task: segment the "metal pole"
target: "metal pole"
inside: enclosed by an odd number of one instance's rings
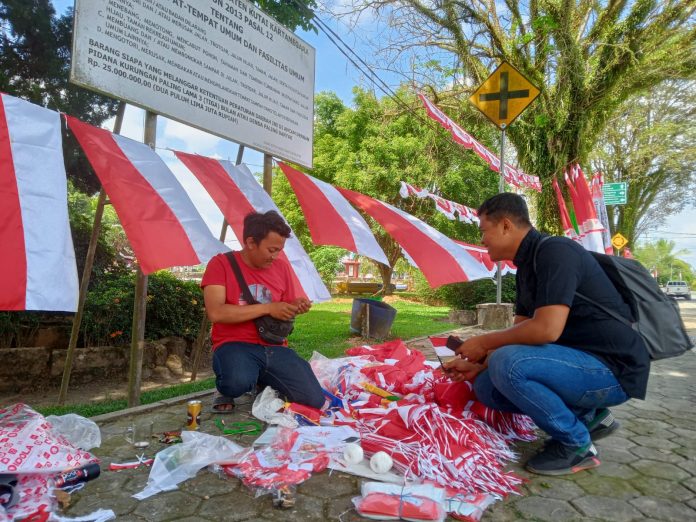
[[[207,316],[207,313],[204,311],[200,326],[198,335],[195,341],[193,349],[193,354],[192,369],[190,381],[192,382],[197,379],[197,372],[200,362],[203,346],[209,334],[210,323]],[[220,233],[219,240],[224,243],[228,226],[227,218],[223,218],[222,228]],[[236,161],[236,165],[241,164],[244,151],[244,145],[239,145]]]
[[[93,225],[80,284],[77,310],[73,320],[70,338],[65,361],[60,390],[57,403],[63,405],[66,399],[73,365],[77,341],[84,311],[84,307],[98,241],[106,198],[106,194],[102,186],[99,195]],[[125,102],[121,101],[118,107],[113,130],[113,134],[120,134],[125,110]]]
[[[505,192],[505,180],[504,176],[505,162],[504,156],[505,148],[505,125],[503,123],[501,133],[500,158],[500,166],[499,193]],[[502,264],[499,260],[497,263],[496,286],[496,304],[500,305],[502,298],[502,279],[501,270]]]
[[[264,159],[263,182],[263,187],[266,192],[270,195],[272,194],[272,156],[268,154],[264,154]]]
[[[146,312],[146,303],[148,278],[138,266],[136,278],[133,318],[132,324],[129,369],[128,396],[128,406],[132,407],[140,404],[140,394],[144,345],[144,336]],[[143,142],[154,149],[156,142],[157,114],[146,110]]]

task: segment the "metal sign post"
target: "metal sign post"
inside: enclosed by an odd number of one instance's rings
[[[468,100],[501,130],[499,194],[505,191],[505,160],[504,156],[506,129],[536,98],[540,92],[529,80],[516,69],[506,62],[502,62],[498,67],[476,90]],[[497,264],[496,287],[496,304],[501,304],[502,294],[502,285],[501,264],[500,260]]]

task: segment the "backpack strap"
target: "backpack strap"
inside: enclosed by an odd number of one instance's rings
[[[581,293],[576,291],[575,295],[588,303],[593,305],[601,310],[611,317],[624,324],[634,329],[634,323],[633,323],[615,311]],[[544,236],[538,241],[533,254],[533,270],[536,275],[537,259],[537,255],[541,245],[546,241],[550,239],[550,236]]]
[[[229,252],[224,255],[228,260],[234,272],[241,290],[244,298],[248,304],[260,304],[253,297],[247,284],[244,278],[239,265],[233,252]]]

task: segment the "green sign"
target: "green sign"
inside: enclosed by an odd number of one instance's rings
[[[605,183],[603,186],[603,190],[604,200],[606,205],[622,205],[627,203],[627,182],[619,182],[617,183]]]

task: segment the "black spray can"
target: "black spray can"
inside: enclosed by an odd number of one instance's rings
[[[80,468],[76,468],[59,474],[54,477],[54,481],[55,487],[60,489],[73,486],[79,483],[85,482],[97,478],[100,474],[100,466],[96,463],[90,463]]]

